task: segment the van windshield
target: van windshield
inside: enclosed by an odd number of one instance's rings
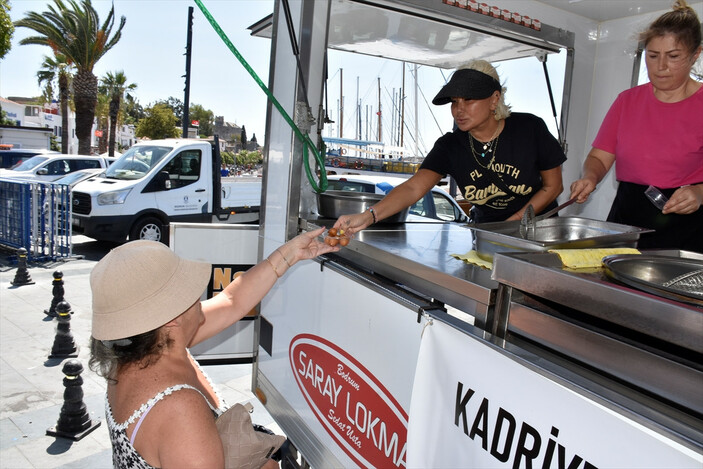
[[[15,171],[28,171],[33,169],[48,159],[48,157],[42,156],[35,156],[26,160],[20,165],[12,169]]]
[[[106,178],[134,180],[140,179],[146,175],[163,157],[171,152],[173,147],[144,145],[139,145],[131,148],[125,153],[115,162],[109,166],[105,174]]]

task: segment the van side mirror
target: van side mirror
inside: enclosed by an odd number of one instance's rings
[[[45,167],[38,169],[36,173],[38,175],[47,175],[48,173],[48,169]]]
[[[142,193],[155,192],[159,192],[165,190],[170,190],[172,187],[172,182],[167,171],[159,171],[153,178],[146,186],[143,190]]]

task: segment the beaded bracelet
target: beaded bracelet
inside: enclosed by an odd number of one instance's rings
[[[369,207],[368,210],[372,215],[373,219],[373,223],[374,225],[377,221],[377,218],[374,210],[373,207]]]
[[[272,261],[267,257],[266,260],[271,266],[277,278],[281,278],[281,275],[280,275]]]

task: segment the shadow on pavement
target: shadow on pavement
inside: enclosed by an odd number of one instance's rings
[[[34,261],[30,260],[26,263],[28,268],[36,267],[53,268],[64,263],[82,259],[92,261],[98,261],[113,248],[119,246],[119,243],[103,241],[98,241],[82,236],[74,236],[72,242],[72,255],[68,257],[55,260]],[[6,271],[12,269],[17,268],[17,250],[0,245],[0,271]]]

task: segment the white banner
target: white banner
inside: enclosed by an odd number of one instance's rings
[[[435,321],[425,329],[421,344],[409,414],[407,468],[481,468],[506,467],[591,469],[596,468],[703,468],[703,455],[681,445],[531,370],[474,337],[460,332],[441,322]]]

